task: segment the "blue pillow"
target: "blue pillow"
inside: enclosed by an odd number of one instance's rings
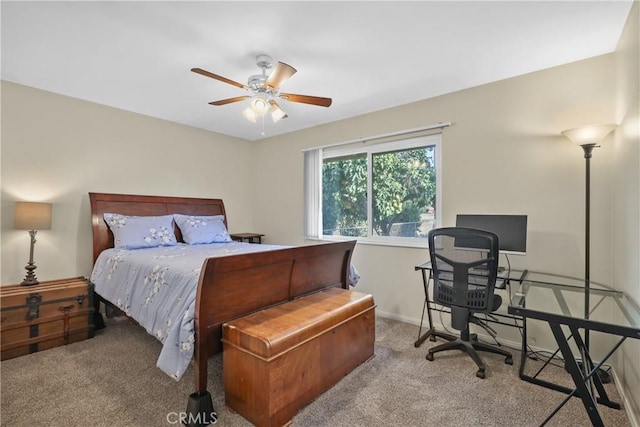
[[[114,248],[134,249],[176,245],[177,241],[174,233],[173,220],[172,215],[156,216],[129,216],[111,213],[104,213],[103,217],[114,235]]]
[[[197,244],[220,243],[231,242],[232,240],[226,228],[223,215],[209,216],[191,216],[178,214],[174,214],[174,219],[181,231],[185,243],[190,244]]]

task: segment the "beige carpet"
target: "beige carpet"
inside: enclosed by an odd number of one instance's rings
[[[377,319],[375,357],[355,370],[334,387],[302,410],[293,420],[293,426],[537,426],[566,395],[519,380],[517,375],[518,353],[514,352],[514,366],[504,365],[502,357],[487,354],[482,357],[487,365],[487,379],[475,378],[475,365],[469,357],[455,352],[437,354],[434,362],[426,361],[424,357],[428,347],[437,344],[427,341],[419,348],[413,347],[418,331],[417,326],[386,319]],[[90,340],[2,362],[1,369],[1,424],[8,426],[153,426],[176,425],[177,414],[185,410],[188,396],[193,390],[193,371],[189,370],[181,382],[175,382],[154,366],[161,346],[140,327],[121,319],[109,321],[107,328]],[[248,422],[225,407],[221,376],[221,359],[220,354],[209,361],[209,387],[219,418],[217,426],[250,426]],[[574,397],[548,425],[553,426],[586,426],[590,423],[580,400]],[[619,427],[630,425],[625,413],[599,405],[606,425]],[[561,368],[550,367],[556,370],[549,374],[556,379],[569,378]],[[619,401],[614,384],[607,384],[607,391],[614,400]]]

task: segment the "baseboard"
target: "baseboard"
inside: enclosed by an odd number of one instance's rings
[[[412,324],[419,326],[421,320],[413,318],[396,314],[394,313],[382,311],[376,308],[376,315],[381,317],[393,320],[401,321],[405,323]]]
[[[628,397],[625,391],[621,386],[621,382],[618,377],[614,368],[612,366],[611,371],[617,391],[620,396],[622,405],[632,427],[640,427],[640,408],[637,408],[632,400],[628,398]]]

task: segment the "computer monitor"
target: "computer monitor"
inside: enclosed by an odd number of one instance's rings
[[[508,254],[526,255],[527,233],[527,215],[505,215],[483,214],[458,214],[456,218],[456,226],[463,227],[486,230],[497,234],[499,238],[500,252]]]

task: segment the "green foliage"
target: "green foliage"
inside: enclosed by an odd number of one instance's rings
[[[337,234],[347,236],[366,236],[367,202],[366,188],[367,182],[367,167],[366,154],[351,157],[326,160],[323,165],[323,229],[325,234],[333,234],[333,230],[340,230]]]
[[[436,190],[435,181],[434,146],[409,150],[372,154],[373,179],[372,184],[373,232],[377,235],[389,235],[392,224],[401,223],[419,223],[421,215],[434,207]],[[367,236],[367,162],[365,153],[360,155],[326,160],[323,166],[323,229],[325,234],[336,234],[348,236]]]

